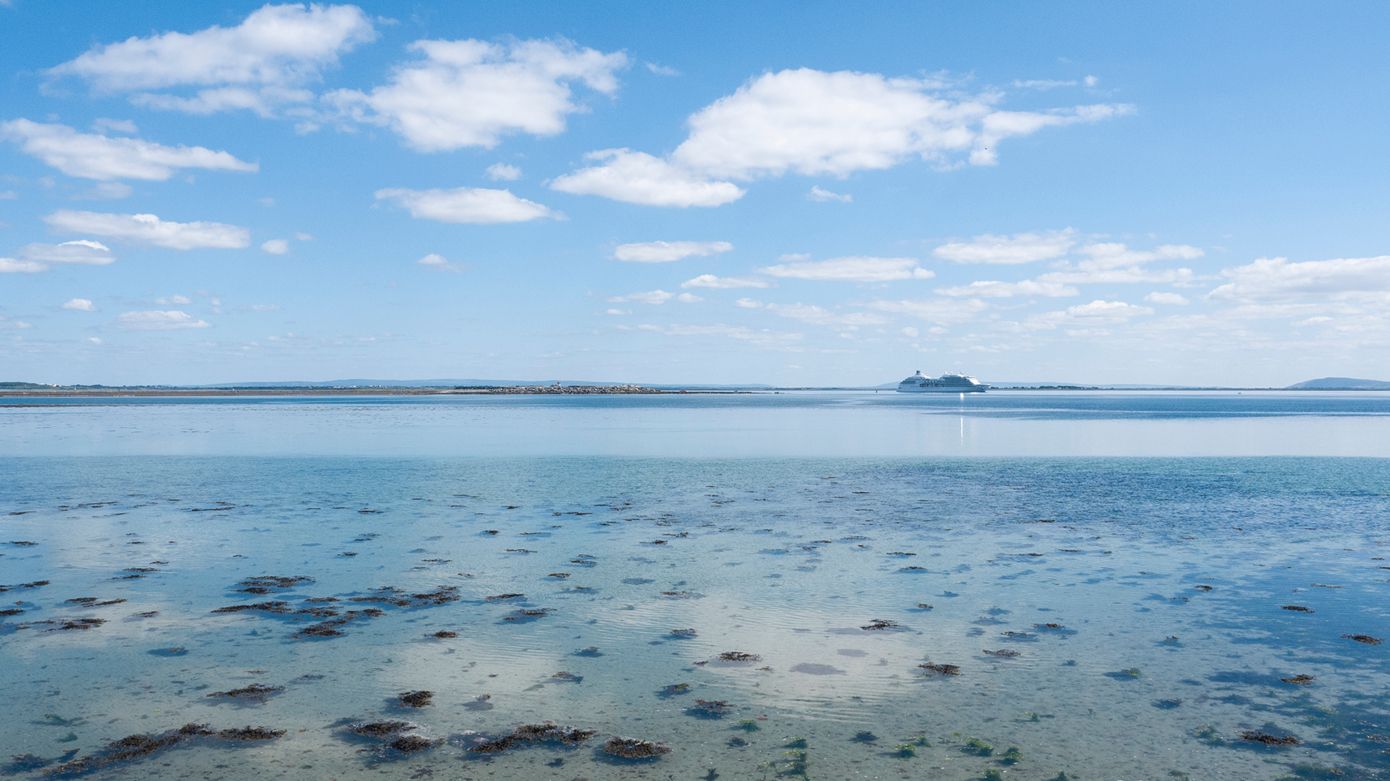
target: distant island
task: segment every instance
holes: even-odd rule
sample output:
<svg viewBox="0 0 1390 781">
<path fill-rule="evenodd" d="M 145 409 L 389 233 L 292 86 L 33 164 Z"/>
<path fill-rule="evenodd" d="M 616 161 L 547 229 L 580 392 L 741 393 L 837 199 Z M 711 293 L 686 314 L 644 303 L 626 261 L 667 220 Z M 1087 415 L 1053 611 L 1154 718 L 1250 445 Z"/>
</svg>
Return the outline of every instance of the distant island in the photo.
<svg viewBox="0 0 1390 781">
<path fill-rule="evenodd" d="M 1390 390 L 1390 381 L 1386 381 L 1339 377 L 1325 377 L 1302 382 L 1289 386 L 1287 390 Z"/>
</svg>

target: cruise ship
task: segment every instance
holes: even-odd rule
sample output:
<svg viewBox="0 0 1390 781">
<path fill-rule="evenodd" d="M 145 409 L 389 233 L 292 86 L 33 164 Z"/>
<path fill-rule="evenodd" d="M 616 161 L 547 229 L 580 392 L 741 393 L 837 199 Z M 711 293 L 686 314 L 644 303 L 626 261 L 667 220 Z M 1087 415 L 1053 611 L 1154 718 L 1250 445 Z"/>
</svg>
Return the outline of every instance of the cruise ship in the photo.
<svg viewBox="0 0 1390 781">
<path fill-rule="evenodd" d="M 915 374 L 901 381 L 897 388 L 897 392 L 912 393 L 979 393 L 987 390 L 988 386 L 979 382 L 976 378 L 962 374 L 952 373 L 946 373 L 937 378 L 924 377 L 919 369 Z"/>
</svg>

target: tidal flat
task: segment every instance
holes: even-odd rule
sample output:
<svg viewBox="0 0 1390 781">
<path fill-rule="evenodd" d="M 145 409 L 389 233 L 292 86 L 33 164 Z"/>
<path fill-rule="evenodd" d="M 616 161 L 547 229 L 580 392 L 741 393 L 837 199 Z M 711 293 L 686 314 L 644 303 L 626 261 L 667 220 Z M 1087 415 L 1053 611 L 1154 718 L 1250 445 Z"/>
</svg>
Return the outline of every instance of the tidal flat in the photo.
<svg viewBox="0 0 1390 781">
<path fill-rule="evenodd" d="M 1390 459 L 1331 457 L 717 457 L 422 455 L 390 458 L 345 454 L 8 456 L 0 460 L 0 774 L 26 778 L 605 778 L 1275 779 L 1390 778 Z M 247 432 L 200 409 L 166 437 L 172 443 Z M 24 422 L 28 442 L 72 422 L 72 409 Z M 130 439 L 107 408 L 100 450 Z M 161 408 L 128 422 L 143 443 Z M 341 408 L 359 427 L 380 409 Z"/>
<path fill-rule="evenodd" d="M 1390 465 L 1386 461 L 1282 459 L 980 460 L 922 464 L 893 460 L 437 459 L 433 460 L 140 458 L 8 459 L 0 553 L 6 613 L 0 626 L 4 773 L 37 777 L 176 775 L 189 778 L 416 777 L 501 778 L 1181 778 L 1380 778 L 1390 764 L 1390 631 Z"/>
</svg>

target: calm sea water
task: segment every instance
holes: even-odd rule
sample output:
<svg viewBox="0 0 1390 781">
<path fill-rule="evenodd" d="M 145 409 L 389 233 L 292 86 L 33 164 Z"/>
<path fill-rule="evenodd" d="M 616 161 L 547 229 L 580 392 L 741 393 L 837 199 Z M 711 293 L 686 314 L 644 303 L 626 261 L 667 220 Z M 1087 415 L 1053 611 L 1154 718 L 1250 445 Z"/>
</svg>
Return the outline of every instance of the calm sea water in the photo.
<svg viewBox="0 0 1390 781">
<path fill-rule="evenodd" d="M 272 742 L 193 738 L 98 770 L 99 777 L 600 779 L 841 778 L 1171 779 L 1390 778 L 1390 394 L 1012 394 L 959 399 L 866 394 L 722 396 L 63 401 L 0 400 L 0 604 L 0 774 L 39 778 L 131 734 L 162 734 L 188 723 L 286 730 Z M 485 755 L 469 749 L 525 724 L 549 720 L 596 733 L 578 746 L 524 745 Z M 645 764 L 612 759 L 601 747 L 613 735 L 664 742 L 672 751 Z M 359 737 L 350 725 L 393 718 L 414 725 L 390 738 Z M 421 688 L 435 694 L 425 708 L 403 707 L 396 697 Z M 255 684 L 274 688 L 260 696 L 210 697 Z M 413 752 L 388 747 L 401 733 L 425 738 Z M 257 584 L 267 593 L 244 593 L 248 577 L 307 578 Z"/>
</svg>

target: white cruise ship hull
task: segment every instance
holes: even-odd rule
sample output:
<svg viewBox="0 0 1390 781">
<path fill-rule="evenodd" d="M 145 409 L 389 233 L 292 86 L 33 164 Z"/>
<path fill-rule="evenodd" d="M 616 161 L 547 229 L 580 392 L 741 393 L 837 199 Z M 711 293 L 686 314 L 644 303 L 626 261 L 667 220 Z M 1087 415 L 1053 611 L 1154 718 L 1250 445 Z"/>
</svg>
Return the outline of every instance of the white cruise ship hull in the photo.
<svg viewBox="0 0 1390 781">
<path fill-rule="evenodd" d="M 908 393 L 980 393 L 985 392 L 986 386 L 928 387 L 919 387 L 899 387 L 897 392 Z"/>
</svg>

